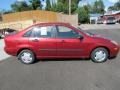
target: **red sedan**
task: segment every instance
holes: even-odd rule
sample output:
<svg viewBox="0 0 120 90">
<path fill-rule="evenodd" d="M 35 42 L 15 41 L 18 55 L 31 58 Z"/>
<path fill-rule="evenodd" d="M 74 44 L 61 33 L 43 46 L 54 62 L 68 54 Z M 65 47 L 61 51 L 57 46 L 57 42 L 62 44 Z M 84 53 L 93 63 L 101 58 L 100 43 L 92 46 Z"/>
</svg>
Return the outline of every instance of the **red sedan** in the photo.
<svg viewBox="0 0 120 90">
<path fill-rule="evenodd" d="M 37 24 L 29 27 L 15 34 L 16 33 L 6 36 L 4 40 L 5 42 L 5 49 L 4 47 L 5 52 L 9 54 L 10 55 L 17 56 L 20 61 L 25 64 L 29 64 L 33 63 L 36 59 L 55 58 L 91 58 L 92 61 L 99 63 L 104 62 L 109 58 L 116 57 L 119 51 L 119 46 L 115 41 L 109 40 L 105 38 L 100 37 L 100 36 L 89 33 L 82 32 L 82 31 L 74 27 L 69 24 L 63 23 L 40 23 L 42 24 Z"/>
</svg>

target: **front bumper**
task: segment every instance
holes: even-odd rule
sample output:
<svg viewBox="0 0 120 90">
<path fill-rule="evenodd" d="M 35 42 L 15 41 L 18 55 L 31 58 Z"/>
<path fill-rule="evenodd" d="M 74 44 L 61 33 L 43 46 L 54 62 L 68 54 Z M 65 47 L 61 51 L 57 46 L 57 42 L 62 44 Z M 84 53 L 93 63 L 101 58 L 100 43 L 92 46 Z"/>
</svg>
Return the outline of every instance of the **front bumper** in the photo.
<svg viewBox="0 0 120 90">
<path fill-rule="evenodd" d="M 110 50 L 110 58 L 116 57 L 118 54 L 120 49 L 120 45 L 119 45 L 115 47 L 112 47 Z"/>
</svg>

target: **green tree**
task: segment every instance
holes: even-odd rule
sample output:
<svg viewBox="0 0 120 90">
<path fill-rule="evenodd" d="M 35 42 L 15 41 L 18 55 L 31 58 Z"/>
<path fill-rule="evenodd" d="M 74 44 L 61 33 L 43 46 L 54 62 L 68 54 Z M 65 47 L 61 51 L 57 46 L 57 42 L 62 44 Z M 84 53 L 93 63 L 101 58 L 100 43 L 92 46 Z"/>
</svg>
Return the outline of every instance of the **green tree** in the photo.
<svg viewBox="0 0 120 90">
<path fill-rule="evenodd" d="M 109 7 L 108 10 L 109 11 L 113 11 L 120 10 L 120 0 L 119 1 L 114 4 L 114 5 Z"/>
<path fill-rule="evenodd" d="M 102 0 L 96 0 L 94 3 L 93 7 L 93 11 L 91 12 L 96 13 L 104 14 L 105 10 L 104 11 L 105 7 L 104 4 Z"/>
<path fill-rule="evenodd" d="M 69 1 L 67 0 L 58 0 L 57 5 L 58 8 L 62 10 L 58 10 L 57 8 L 58 12 L 60 11 L 64 13 L 68 14 L 69 6 L 68 5 Z M 62 8 L 59 7 L 62 6 Z"/>
<path fill-rule="evenodd" d="M 109 8 L 108 6 L 108 11 L 114 11 L 115 10 L 114 6 L 110 6 Z"/>
<path fill-rule="evenodd" d="M 120 10 L 120 0 L 116 3 L 115 2 L 114 8 L 115 6 L 115 10 Z"/>
<path fill-rule="evenodd" d="M 12 13 L 12 10 L 5 10 L 3 14 L 7 14 Z"/>
<path fill-rule="evenodd" d="M 18 1 L 14 3 L 11 5 L 11 7 L 13 12 L 17 12 L 26 11 L 30 9 L 27 3 L 24 1 L 18 2 Z"/>
<path fill-rule="evenodd" d="M 88 10 L 87 6 L 82 6 L 84 7 L 79 7 L 76 11 L 78 14 L 78 19 L 79 23 L 88 23 L 89 21 L 89 17 Z"/>
<path fill-rule="evenodd" d="M 56 12 L 63 12 L 64 10 L 64 4 L 60 2 L 56 3 L 58 4 L 52 4 L 52 6 L 50 10 Z"/>
<path fill-rule="evenodd" d="M 68 0 L 58 0 L 58 2 L 64 3 L 68 3 L 70 1 Z M 77 4 L 78 4 L 80 0 L 71 0 L 72 4 L 73 2 Z"/>
<path fill-rule="evenodd" d="M 67 2 L 69 0 L 59 0 L 57 1 L 62 3 L 63 3 L 63 4 Z"/>
<path fill-rule="evenodd" d="M 79 2 L 80 1 L 82 0 L 71 0 L 77 4 L 77 7 Z"/>
<path fill-rule="evenodd" d="M 42 9 L 42 6 L 40 0 L 29 0 L 30 4 L 31 5 L 29 5 L 32 10 Z"/>
<path fill-rule="evenodd" d="M 68 14 L 69 12 L 69 4 L 68 6 L 69 0 L 58 0 L 56 4 L 52 4 L 51 9 L 52 11 L 61 12 Z M 74 13 L 78 7 L 79 0 L 71 0 L 71 13 Z"/>
<path fill-rule="evenodd" d="M 51 8 L 50 10 L 56 12 L 61 12 L 65 13 L 66 9 L 66 0 L 58 0 L 57 3 L 52 3 Z"/>
<path fill-rule="evenodd" d="M 45 10 L 49 10 L 48 11 L 51 9 L 51 5 L 50 0 L 46 0 L 46 6 Z"/>
<path fill-rule="evenodd" d="M 79 0 L 71 0 L 71 12 L 72 14 L 75 13 L 76 9 L 77 11 Z M 68 6 L 69 0 L 65 0 L 68 2 L 64 3 L 64 13 L 68 14 L 69 12 L 69 4 Z"/>
<path fill-rule="evenodd" d="M 3 15 L 5 10 L 0 10 L 0 21 L 2 21 L 2 15 Z"/>
</svg>

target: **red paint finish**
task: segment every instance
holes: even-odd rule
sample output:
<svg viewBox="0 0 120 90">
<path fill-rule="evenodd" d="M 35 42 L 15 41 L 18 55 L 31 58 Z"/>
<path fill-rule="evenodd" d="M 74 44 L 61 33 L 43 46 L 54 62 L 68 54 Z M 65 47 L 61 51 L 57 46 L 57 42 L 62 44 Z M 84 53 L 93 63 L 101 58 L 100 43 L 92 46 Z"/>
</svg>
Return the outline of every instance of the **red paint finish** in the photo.
<svg viewBox="0 0 120 90">
<path fill-rule="evenodd" d="M 6 36 L 4 40 L 5 42 L 5 49 L 4 47 L 5 52 L 11 55 L 17 56 L 21 50 L 28 49 L 34 52 L 34 53 L 38 59 L 45 58 L 89 58 L 91 53 L 95 48 L 99 47 L 103 47 L 107 49 L 109 53 L 109 57 L 113 57 L 117 56 L 119 50 L 119 46 L 116 44 L 107 39 L 93 35 L 91 36 L 70 25 L 71 24 L 61 23 L 41 23 L 43 24 L 38 24 L 31 26 L 20 32 L 13 35 Z M 24 36 L 25 34 L 31 30 L 36 27 L 46 27 L 48 26 L 53 26 L 54 28 L 52 34 L 53 32 L 53 37 L 34 37 L 30 35 L 31 36 Z M 57 26 L 63 26 L 68 28 L 80 34 L 83 38 L 77 38 L 79 37 L 73 38 L 66 38 L 58 37 L 57 30 L 58 30 Z"/>
<path fill-rule="evenodd" d="M 41 58 L 44 57 L 42 58 L 47 57 L 55 57 L 57 55 L 57 51 L 55 50 L 57 50 L 56 39 L 54 38 L 38 38 L 38 42 L 34 42 L 30 39 L 29 38 L 30 49 L 31 49 L 35 52 L 37 57 L 39 58 L 39 57 Z"/>
</svg>

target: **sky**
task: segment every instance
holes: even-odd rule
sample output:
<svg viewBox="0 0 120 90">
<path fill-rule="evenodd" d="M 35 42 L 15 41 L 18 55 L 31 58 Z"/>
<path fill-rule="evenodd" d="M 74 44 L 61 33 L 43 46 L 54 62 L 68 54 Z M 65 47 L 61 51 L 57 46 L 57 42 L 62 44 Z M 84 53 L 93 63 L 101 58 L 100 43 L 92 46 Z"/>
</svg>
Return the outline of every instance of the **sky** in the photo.
<svg viewBox="0 0 120 90">
<path fill-rule="evenodd" d="M 15 2 L 16 1 L 24 1 L 22 0 L 0 0 L 0 10 L 6 9 L 4 10 L 10 10 L 11 8 L 11 4 Z M 118 1 L 119 0 L 103 0 L 106 7 L 106 9 L 110 6 L 114 4 L 114 3 Z M 90 3 L 92 3 L 96 0 L 86 0 Z M 43 1 L 42 4 L 45 4 Z M 27 1 L 28 3 L 28 0 L 24 0 Z M 54 0 L 54 1 L 55 1 L 56 0 Z"/>
</svg>

